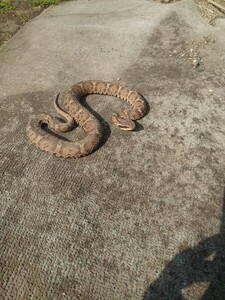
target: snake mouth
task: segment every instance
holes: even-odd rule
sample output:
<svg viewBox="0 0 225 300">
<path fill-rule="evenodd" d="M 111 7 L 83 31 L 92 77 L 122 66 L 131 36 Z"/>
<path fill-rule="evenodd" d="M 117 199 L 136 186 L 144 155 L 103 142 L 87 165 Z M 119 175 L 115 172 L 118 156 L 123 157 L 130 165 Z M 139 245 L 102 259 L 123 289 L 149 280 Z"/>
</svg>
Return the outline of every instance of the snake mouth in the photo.
<svg viewBox="0 0 225 300">
<path fill-rule="evenodd" d="M 125 125 L 119 124 L 116 125 L 122 130 L 131 131 L 134 129 L 131 127 L 129 127 Z"/>
</svg>

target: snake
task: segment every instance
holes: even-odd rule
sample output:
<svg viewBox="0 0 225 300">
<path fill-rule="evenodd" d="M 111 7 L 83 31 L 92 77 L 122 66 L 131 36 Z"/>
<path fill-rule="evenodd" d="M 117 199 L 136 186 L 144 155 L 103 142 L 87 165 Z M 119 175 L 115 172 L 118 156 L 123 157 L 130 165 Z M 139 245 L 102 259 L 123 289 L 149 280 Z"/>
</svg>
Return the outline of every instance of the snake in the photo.
<svg viewBox="0 0 225 300">
<path fill-rule="evenodd" d="M 116 97 L 126 101 L 130 104 L 131 108 L 129 109 L 121 109 L 120 111 L 112 113 L 112 122 L 122 130 L 131 131 L 135 129 L 136 125 L 135 121 L 140 119 L 146 115 L 147 111 L 147 104 L 144 98 L 136 91 L 130 89 L 126 86 L 109 82 L 97 80 L 85 80 L 75 84 L 64 94 L 63 101 L 65 110 L 60 107 L 58 102 L 59 92 L 54 100 L 54 106 L 59 115 L 65 119 L 62 123 L 58 118 L 45 114 L 41 114 L 30 118 L 26 128 L 26 133 L 31 143 L 35 145 L 42 150 L 50 154 L 65 158 L 79 158 L 93 153 L 101 144 L 103 136 L 103 127 L 97 118 L 87 109 L 81 104 L 81 98 L 90 94 L 102 94 Z M 77 123 L 84 131 L 85 137 L 77 141 L 69 141 L 51 133 L 51 131 L 58 133 L 65 133 L 71 131 Z M 49 130 L 45 130 L 46 124 Z"/>
</svg>

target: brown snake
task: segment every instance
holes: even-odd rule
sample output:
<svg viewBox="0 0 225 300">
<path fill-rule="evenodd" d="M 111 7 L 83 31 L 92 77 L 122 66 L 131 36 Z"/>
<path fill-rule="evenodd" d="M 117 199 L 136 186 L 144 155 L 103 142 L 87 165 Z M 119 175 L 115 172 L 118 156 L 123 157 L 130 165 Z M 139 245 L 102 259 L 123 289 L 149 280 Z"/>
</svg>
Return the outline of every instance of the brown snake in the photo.
<svg viewBox="0 0 225 300">
<path fill-rule="evenodd" d="M 132 107 L 132 109 L 119 112 L 112 115 L 112 120 L 117 126 L 123 130 L 133 130 L 136 126 L 134 121 L 143 117 L 147 112 L 147 106 L 142 96 L 126 87 L 121 85 L 117 85 L 109 82 L 88 80 L 77 83 L 66 93 L 63 99 L 67 112 L 61 109 L 57 102 L 58 98 L 57 96 L 54 104 L 57 112 L 67 120 L 64 123 L 60 122 L 54 117 L 44 114 L 32 117 L 28 123 L 26 131 L 28 138 L 39 148 L 51 154 L 55 154 L 57 156 L 66 158 L 71 157 L 76 158 L 90 154 L 100 145 L 103 134 L 101 123 L 80 103 L 80 98 L 88 94 L 101 94 L 113 96 L 123 99 L 130 103 Z M 85 130 L 86 136 L 82 139 L 74 142 L 62 140 L 46 131 L 42 127 L 43 124 L 47 124 L 50 129 L 56 132 L 67 132 L 74 128 L 74 121 Z"/>
</svg>

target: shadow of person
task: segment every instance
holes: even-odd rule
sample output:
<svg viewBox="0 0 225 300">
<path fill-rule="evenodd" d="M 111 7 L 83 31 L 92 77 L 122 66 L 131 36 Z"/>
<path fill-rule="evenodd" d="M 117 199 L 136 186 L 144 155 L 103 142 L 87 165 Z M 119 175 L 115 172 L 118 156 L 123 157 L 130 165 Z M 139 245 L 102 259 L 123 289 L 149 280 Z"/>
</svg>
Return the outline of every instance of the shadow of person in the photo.
<svg viewBox="0 0 225 300">
<path fill-rule="evenodd" d="M 159 276 L 156 281 L 154 281 L 144 293 L 143 300 L 157 300 L 161 299 L 170 300 L 182 300 L 186 299 L 182 293 L 182 289 L 186 288 L 194 283 L 203 282 L 208 282 L 209 286 L 200 300 L 225 300 L 225 192 L 224 190 L 223 205 L 223 213 L 221 223 L 220 233 L 204 240 L 197 245 L 178 254 L 173 258 Z"/>
</svg>

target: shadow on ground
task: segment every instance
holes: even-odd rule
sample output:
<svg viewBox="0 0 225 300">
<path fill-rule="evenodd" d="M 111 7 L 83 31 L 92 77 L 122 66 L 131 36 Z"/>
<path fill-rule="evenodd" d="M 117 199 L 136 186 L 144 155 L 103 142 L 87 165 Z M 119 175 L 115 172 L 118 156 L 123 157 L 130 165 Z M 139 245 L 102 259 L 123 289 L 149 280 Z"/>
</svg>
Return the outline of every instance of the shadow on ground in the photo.
<svg viewBox="0 0 225 300">
<path fill-rule="evenodd" d="M 156 281 L 151 284 L 144 294 L 143 300 L 164 299 L 171 299 L 182 300 L 186 298 L 182 294 L 182 289 L 186 288 L 195 283 L 204 282 L 208 282 L 209 286 L 200 300 L 209 300 L 207 299 L 220 300 L 225 299 L 225 191 L 224 189 L 223 202 L 223 210 L 220 233 L 204 240 L 195 246 L 184 251 L 176 255 L 173 259 L 162 272 Z"/>
</svg>

